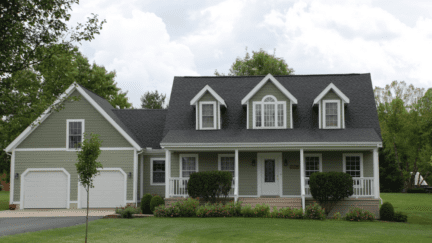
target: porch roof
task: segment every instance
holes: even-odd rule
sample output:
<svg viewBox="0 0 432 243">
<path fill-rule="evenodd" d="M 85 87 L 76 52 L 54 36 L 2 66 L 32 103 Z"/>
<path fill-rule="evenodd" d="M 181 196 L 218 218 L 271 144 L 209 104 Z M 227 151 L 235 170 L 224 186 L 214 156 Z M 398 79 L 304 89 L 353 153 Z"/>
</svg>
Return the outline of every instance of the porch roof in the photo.
<svg viewBox="0 0 432 243">
<path fill-rule="evenodd" d="M 264 129 L 260 130 L 248 129 L 230 129 L 201 131 L 193 130 L 170 130 L 161 142 L 161 146 L 180 144 L 191 144 L 244 143 L 340 143 L 342 144 L 347 142 L 352 143 L 360 142 L 361 143 L 367 142 L 374 143 L 380 143 L 382 142 L 379 136 L 373 128 L 349 128 L 347 129 L 334 130 L 314 129 Z"/>
</svg>

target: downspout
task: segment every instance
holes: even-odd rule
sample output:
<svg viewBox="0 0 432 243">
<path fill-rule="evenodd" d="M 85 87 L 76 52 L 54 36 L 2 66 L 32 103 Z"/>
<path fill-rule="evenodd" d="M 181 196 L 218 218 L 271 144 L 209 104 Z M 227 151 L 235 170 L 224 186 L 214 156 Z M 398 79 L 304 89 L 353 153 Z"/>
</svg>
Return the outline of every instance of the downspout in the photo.
<svg viewBox="0 0 432 243">
<path fill-rule="evenodd" d="M 144 151 L 143 147 L 142 149 L 141 147 L 141 151 L 137 151 L 137 156 L 138 162 L 139 164 L 139 155 L 143 153 Z M 139 196 L 135 195 L 137 197 L 136 202 L 136 206 L 137 208 L 138 197 Z M 137 171 L 137 176 L 139 173 L 139 171 Z M 137 183 L 140 183 L 138 180 L 137 178 Z M 137 168 L 138 170 L 138 165 Z M 137 191 L 138 193 L 138 190 Z"/>
</svg>

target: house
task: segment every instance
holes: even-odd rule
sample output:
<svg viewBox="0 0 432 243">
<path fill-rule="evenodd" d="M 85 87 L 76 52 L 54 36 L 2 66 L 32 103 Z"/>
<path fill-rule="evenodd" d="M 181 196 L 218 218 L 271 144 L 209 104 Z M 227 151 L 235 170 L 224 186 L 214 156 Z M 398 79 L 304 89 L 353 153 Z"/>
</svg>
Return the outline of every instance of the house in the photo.
<svg viewBox="0 0 432 243">
<path fill-rule="evenodd" d="M 40 117 L 40 125 L 28 128 L 5 149 L 12 157 L 10 203 L 16 204 L 21 208 L 81 208 L 86 206 L 85 190 L 79 185 L 75 166 L 76 158 L 75 144 L 81 141 L 83 132 L 93 132 L 99 134 L 103 142 L 99 159 L 103 166 L 90 193 L 90 208 L 113 207 L 128 204 L 136 204 L 145 193 L 158 194 L 165 197 L 167 205 L 187 196 L 187 182 L 190 174 L 199 171 L 223 170 L 233 172 L 233 184 L 230 197 L 248 203 L 267 203 L 272 206 L 304 208 L 313 201 L 308 184 L 310 175 L 315 172 L 337 171 L 349 173 L 354 179 L 354 196 L 338 204 L 337 210 L 344 212 L 351 206 L 358 206 L 370 210 L 378 216 L 379 200 L 378 148 L 382 146 L 382 142 L 370 74 L 299 75 L 269 76 L 175 77 L 168 110 L 115 109 L 107 101 L 81 86 L 73 83 L 63 95 L 82 97 L 77 101 L 65 101 L 65 108 L 59 112 L 45 113 Z"/>
</svg>

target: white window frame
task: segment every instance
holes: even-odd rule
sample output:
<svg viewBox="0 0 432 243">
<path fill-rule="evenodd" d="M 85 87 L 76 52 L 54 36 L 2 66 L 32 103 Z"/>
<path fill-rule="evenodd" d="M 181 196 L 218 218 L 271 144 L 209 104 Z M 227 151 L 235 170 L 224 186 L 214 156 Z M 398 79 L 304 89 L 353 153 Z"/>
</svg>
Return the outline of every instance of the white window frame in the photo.
<svg viewBox="0 0 432 243">
<path fill-rule="evenodd" d="M 217 114 L 216 110 L 217 108 L 216 101 L 202 101 L 200 102 L 199 103 L 199 110 L 200 108 L 199 115 L 199 126 L 200 130 L 212 130 L 217 129 Z M 213 123 L 213 127 L 203 127 L 202 119 L 203 113 L 202 105 L 204 104 L 212 104 L 213 106 L 213 114 L 214 118 Z"/>
<path fill-rule="evenodd" d="M 235 183 L 235 173 L 236 175 L 235 170 L 235 154 L 218 154 L 218 170 L 221 171 L 221 158 L 224 157 L 230 157 L 234 158 L 234 173 L 233 180 Z M 232 183 L 232 187 L 234 190 L 235 186 L 234 183 Z"/>
<path fill-rule="evenodd" d="M 325 129 L 340 129 L 341 127 L 341 112 L 340 105 L 341 101 L 339 100 L 323 100 L 323 110 L 322 108 L 323 116 L 323 126 L 321 126 Z M 337 126 L 327 126 L 326 123 L 326 104 L 328 103 L 337 103 Z"/>
<path fill-rule="evenodd" d="M 198 161 L 198 154 L 180 154 L 179 157 L 179 173 L 180 171 L 179 176 L 181 178 L 190 178 L 188 177 L 183 177 L 182 174 L 182 158 L 187 157 L 195 157 L 196 168 L 196 172 L 200 171 L 199 170 L 198 165 L 199 164 Z"/>
<path fill-rule="evenodd" d="M 261 101 L 254 101 L 252 102 L 253 108 L 253 129 L 286 129 L 287 127 L 286 101 L 279 101 L 272 95 L 267 95 L 263 97 Z M 275 126 L 273 127 L 265 127 L 264 124 L 264 104 L 274 104 L 275 106 Z M 278 105 L 282 103 L 284 112 L 283 126 L 278 126 Z M 256 127 L 256 107 L 257 103 L 261 105 L 261 127 Z M 264 102 L 265 99 L 270 97 L 276 101 L 274 102 Z"/>
<path fill-rule="evenodd" d="M 72 122 L 81 122 L 82 131 L 81 138 L 81 144 L 84 139 L 85 125 L 85 120 L 83 119 L 67 119 L 66 122 L 67 123 L 66 130 L 66 149 L 68 151 L 73 151 L 82 150 L 79 148 L 77 149 L 73 148 L 69 148 L 69 123 Z"/>
<path fill-rule="evenodd" d="M 150 161 L 150 185 L 155 186 L 165 186 L 165 182 L 166 181 L 157 183 L 153 182 L 153 162 L 156 160 L 163 160 L 165 163 L 165 177 L 166 175 L 166 162 L 165 158 L 159 157 L 161 158 L 151 158 Z"/>
<path fill-rule="evenodd" d="M 359 156 L 360 158 L 360 177 L 355 177 L 360 179 L 364 177 L 363 172 L 363 153 L 343 153 L 343 172 L 346 173 L 346 157 L 349 156 Z M 360 182 L 359 184 L 354 183 L 354 185 L 353 185 L 355 188 L 360 187 L 362 187 L 361 186 Z"/>
<path fill-rule="evenodd" d="M 322 169 L 322 154 L 320 153 L 304 153 L 304 172 L 303 170 L 304 176 L 305 178 L 309 178 L 310 180 L 310 177 L 307 177 L 306 174 L 306 157 L 319 157 L 319 172 L 320 172 L 324 171 Z M 309 186 L 306 182 L 305 184 L 305 188 L 309 188 Z"/>
</svg>

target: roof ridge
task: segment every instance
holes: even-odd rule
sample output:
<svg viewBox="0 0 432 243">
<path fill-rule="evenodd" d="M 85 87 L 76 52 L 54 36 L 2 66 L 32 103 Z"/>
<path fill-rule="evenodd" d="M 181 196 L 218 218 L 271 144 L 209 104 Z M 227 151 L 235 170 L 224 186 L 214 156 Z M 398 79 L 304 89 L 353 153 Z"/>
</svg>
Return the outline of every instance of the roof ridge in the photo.
<svg viewBox="0 0 432 243">
<path fill-rule="evenodd" d="M 105 100 L 109 103 L 109 101 L 105 98 L 90 90 L 82 85 L 78 83 L 77 83 L 80 87 L 88 91 L 101 98 Z"/>
<path fill-rule="evenodd" d="M 302 74 L 282 75 L 272 75 L 275 77 L 291 77 L 295 76 L 299 77 L 316 76 L 345 76 L 362 75 L 366 75 L 371 73 L 341 73 L 339 74 Z M 176 78 L 241 78 L 260 77 L 266 77 L 266 75 L 252 75 L 250 76 L 173 76 Z"/>
</svg>

